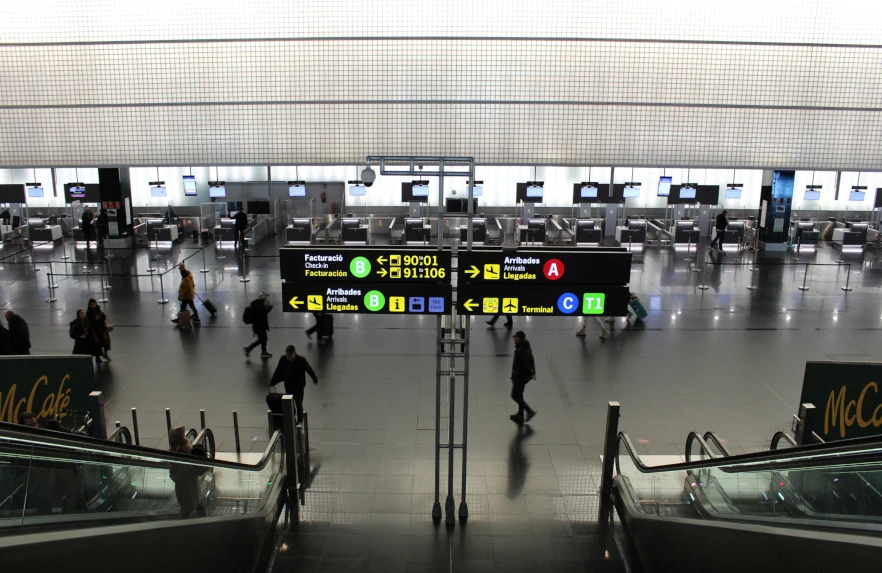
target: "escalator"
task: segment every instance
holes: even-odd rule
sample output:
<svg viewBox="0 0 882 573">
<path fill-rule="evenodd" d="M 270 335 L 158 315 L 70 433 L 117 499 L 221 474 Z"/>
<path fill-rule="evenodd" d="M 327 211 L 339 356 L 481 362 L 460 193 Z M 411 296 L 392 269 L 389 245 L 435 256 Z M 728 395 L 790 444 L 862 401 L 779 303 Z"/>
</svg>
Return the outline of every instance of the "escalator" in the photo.
<svg viewBox="0 0 882 573">
<path fill-rule="evenodd" d="M 274 544 L 274 532 L 286 500 L 286 450 L 282 432 L 275 431 L 262 455 L 251 464 L 215 459 L 214 436 L 209 428 L 187 435 L 194 444 L 203 444 L 207 458 L 134 446 L 126 430 L 120 429 L 106 441 L 71 434 L 0 424 L 0 562 L 9 570 L 38 563 L 42 566 L 82 569 L 122 567 L 127 571 L 253 571 L 267 560 Z M 183 516 L 172 475 L 195 481 L 201 516 Z"/>
<path fill-rule="evenodd" d="M 878 571 L 882 553 L 882 494 L 878 485 L 882 476 L 882 437 L 798 446 L 785 434 L 776 434 L 769 451 L 732 456 L 721 439 L 709 432 L 701 436 L 693 432 L 686 438 L 685 462 L 652 466 L 641 458 L 627 434 L 620 432 L 615 460 L 614 499 L 616 510 L 632 546 L 646 571 L 745 571 L 789 571 L 805 567 L 812 571 L 833 571 L 845 568 L 851 571 Z"/>
</svg>

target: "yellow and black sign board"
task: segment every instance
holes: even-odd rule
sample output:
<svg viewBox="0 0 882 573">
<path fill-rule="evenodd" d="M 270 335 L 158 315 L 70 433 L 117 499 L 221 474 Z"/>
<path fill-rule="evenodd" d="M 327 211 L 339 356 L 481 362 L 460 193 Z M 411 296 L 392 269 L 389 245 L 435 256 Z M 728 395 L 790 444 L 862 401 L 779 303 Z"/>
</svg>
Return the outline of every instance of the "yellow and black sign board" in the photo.
<svg viewBox="0 0 882 573">
<path fill-rule="evenodd" d="M 284 312 L 318 312 L 384 314 L 449 314 L 451 309 L 451 288 L 450 284 L 430 283 L 415 285 L 404 283 L 350 281 L 327 282 L 286 282 L 282 284 L 283 308 Z"/>
<path fill-rule="evenodd" d="M 69 415 L 71 410 L 87 410 L 89 407 L 88 396 L 95 388 L 94 374 L 91 356 L 6 356 L 0 357 L 0 399 L 0 422 L 17 423 L 18 415 L 27 412 L 35 414 L 39 424 L 57 416 L 63 421 Z"/>
<path fill-rule="evenodd" d="M 522 284 L 589 284 L 622 285 L 630 282 L 631 253 L 621 250 L 598 249 L 594 250 L 553 251 L 531 250 L 505 251 L 480 251 L 460 252 L 458 260 L 459 284 L 491 282 Z"/>
<path fill-rule="evenodd" d="M 280 251 L 281 278 L 286 281 L 340 281 L 351 283 L 366 281 L 415 282 L 438 282 L 447 284 L 451 283 L 451 252 L 425 249 L 376 249 L 329 247 L 282 247 Z"/>
<path fill-rule="evenodd" d="M 458 308 L 460 313 L 469 315 L 484 314 L 497 314 L 535 316 L 625 316 L 630 296 L 628 288 L 624 286 L 592 285 L 562 285 L 558 287 L 552 287 L 545 285 L 521 285 L 480 283 L 460 285 L 457 290 Z"/>
</svg>

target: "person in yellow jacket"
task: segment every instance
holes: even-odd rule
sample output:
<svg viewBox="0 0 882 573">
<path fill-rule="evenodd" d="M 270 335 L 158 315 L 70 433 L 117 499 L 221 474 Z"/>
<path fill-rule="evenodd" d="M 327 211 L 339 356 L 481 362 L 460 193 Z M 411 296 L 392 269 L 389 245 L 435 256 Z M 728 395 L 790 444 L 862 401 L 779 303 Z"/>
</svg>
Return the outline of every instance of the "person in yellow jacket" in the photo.
<svg viewBox="0 0 882 573">
<path fill-rule="evenodd" d="M 185 267 L 182 262 L 179 268 L 182 277 L 179 289 L 179 293 L 178 298 L 180 302 L 180 311 L 184 311 L 188 304 L 192 311 L 192 318 L 193 322 L 201 322 L 194 302 L 195 296 L 195 283 L 192 275 Z M 175 318 L 173 322 L 177 323 L 179 319 Z"/>
</svg>

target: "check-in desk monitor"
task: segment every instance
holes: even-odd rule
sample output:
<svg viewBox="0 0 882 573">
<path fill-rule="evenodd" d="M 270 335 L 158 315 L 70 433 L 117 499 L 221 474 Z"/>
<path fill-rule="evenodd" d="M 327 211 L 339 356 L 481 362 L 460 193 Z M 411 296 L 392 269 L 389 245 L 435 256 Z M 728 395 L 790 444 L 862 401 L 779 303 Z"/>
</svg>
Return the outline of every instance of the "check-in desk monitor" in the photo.
<svg viewBox="0 0 882 573">
<path fill-rule="evenodd" d="M 472 218 L 472 235 L 473 243 L 485 243 L 487 239 L 487 218 Z M 467 225 L 463 225 L 460 229 L 460 238 L 462 242 L 467 242 Z"/>
<path fill-rule="evenodd" d="M 595 220 L 585 219 L 576 220 L 575 231 L 575 240 L 577 244 L 600 244 L 602 237 L 602 232 L 600 228 L 597 228 Z"/>
<path fill-rule="evenodd" d="M 308 218 L 294 218 L 289 226 L 286 227 L 286 241 L 289 243 L 309 244 L 311 237 L 311 220 Z"/>
<path fill-rule="evenodd" d="M 344 243 L 349 242 L 367 243 L 367 227 L 361 226 L 360 220 L 356 218 L 345 218 L 341 220 L 341 239 Z"/>
</svg>

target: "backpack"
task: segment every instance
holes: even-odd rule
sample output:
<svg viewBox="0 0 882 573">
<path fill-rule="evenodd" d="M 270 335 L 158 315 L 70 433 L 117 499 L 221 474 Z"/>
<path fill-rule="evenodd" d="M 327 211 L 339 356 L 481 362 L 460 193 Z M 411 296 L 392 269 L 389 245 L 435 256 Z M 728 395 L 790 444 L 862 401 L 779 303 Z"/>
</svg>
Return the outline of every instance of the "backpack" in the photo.
<svg viewBox="0 0 882 573">
<path fill-rule="evenodd" d="M 244 309 L 242 319 L 245 324 L 251 325 L 254 320 L 254 308 L 250 305 Z"/>
<path fill-rule="evenodd" d="M 78 334 L 76 328 L 75 322 L 73 321 L 72 321 L 69 326 L 69 335 L 71 339 L 76 339 L 78 338 Z"/>
</svg>

